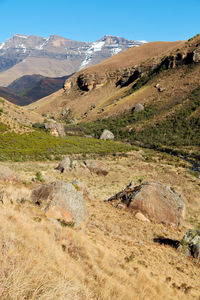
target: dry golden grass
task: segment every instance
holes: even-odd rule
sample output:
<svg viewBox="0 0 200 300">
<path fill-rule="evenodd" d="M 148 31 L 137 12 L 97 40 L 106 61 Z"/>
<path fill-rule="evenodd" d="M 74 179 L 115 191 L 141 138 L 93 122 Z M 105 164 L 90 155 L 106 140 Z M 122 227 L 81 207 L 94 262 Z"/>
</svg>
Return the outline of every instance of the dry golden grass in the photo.
<svg viewBox="0 0 200 300">
<path fill-rule="evenodd" d="M 172 161 L 158 155 L 154 155 L 150 163 L 145 160 L 150 154 L 145 151 L 131 152 L 128 157 L 107 157 L 102 159 L 109 169 L 109 174 L 105 177 L 95 175 L 80 166 L 70 172 L 61 174 L 53 169 L 57 166 L 57 162 L 2 163 L 11 167 L 20 175 L 25 184 L 7 185 L 4 197 L 7 201 L 0 208 L 0 252 L 1 267 L 0 276 L 0 299 L 38 299 L 46 300 L 63 299 L 111 299 L 131 299 L 198 299 L 200 292 L 199 284 L 200 266 L 195 260 L 187 258 L 171 247 L 158 244 L 152 241 L 155 237 L 162 236 L 174 239 L 180 239 L 183 235 L 185 229 L 194 226 L 190 219 L 196 215 L 196 223 L 200 222 L 199 216 L 200 210 L 199 195 L 200 189 L 199 180 L 188 173 L 187 169 L 182 167 L 180 162 Z M 136 183 L 141 179 L 148 180 L 157 180 L 171 186 L 187 198 L 187 212 L 186 221 L 183 229 L 169 227 L 153 222 L 149 224 L 136 220 L 130 212 L 112 207 L 110 204 L 104 202 L 107 198 L 123 188 L 133 179 Z M 36 171 L 40 171 L 48 181 L 48 177 L 70 181 L 75 178 L 79 179 L 86 184 L 92 197 L 87 200 L 89 215 L 86 233 L 66 227 L 57 226 L 46 218 L 41 210 L 29 202 L 29 191 L 37 182 L 29 183 L 35 176 Z M 21 204 L 15 200 L 21 196 L 28 200 Z M 5 189 L 5 185 L 2 182 L 0 190 Z"/>
<path fill-rule="evenodd" d="M 40 115 L 32 111 L 31 111 L 24 107 L 20 107 L 0 97 L 0 110 L 4 111 L 0 114 L 0 122 L 5 124 L 9 126 L 11 130 L 17 133 L 22 133 L 27 132 L 31 130 L 29 126 L 33 123 L 40 122 L 42 122 L 44 118 Z"/>
</svg>

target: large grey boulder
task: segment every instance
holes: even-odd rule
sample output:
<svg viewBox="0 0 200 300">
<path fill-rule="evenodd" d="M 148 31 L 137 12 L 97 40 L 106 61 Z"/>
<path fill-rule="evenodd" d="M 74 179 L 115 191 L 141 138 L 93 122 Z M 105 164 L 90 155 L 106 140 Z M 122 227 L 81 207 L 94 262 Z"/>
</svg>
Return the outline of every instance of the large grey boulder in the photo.
<svg viewBox="0 0 200 300">
<path fill-rule="evenodd" d="M 178 248 L 179 251 L 187 255 L 190 255 L 200 261 L 200 229 L 195 230 L 196 229 L 191 230 L 187 230 L 183 238 L 180 242 L 180 244 Z"/>
<path fill-rule="evenodd" d="M 128 208 L 134 212 L 140 212 L 149 218 L 152 218 L 156 220 L 165 224 L 181 225 L 183 221 L 185 209 L 185 202 L 183 198 L 178 194 L 172 190 L 169 186 L 165 186 L 158 182 L 154 182 L 150 183 L 146 182 L 138 186 L 128 185 L 125 189 L 109 199 L 107 200 L 115 203 L 115 201 L 124 203 Z"/>
<path fill-rule="evenodd" d="M 114 134 L 110 131 L 106 129 L 105 129 L 102 134 L 101 133 L 100 139 L 107 140 L 113 140 L 114 138 Z"/>
<path fill-rule="evenodd" d="M 79 225 L 87 220 L 87 210 L 85 202 L 81 193 L 77 191 L 75 187 L 71 183 L 60 181 L 56 181 L 51 183 L 47 184 L 40 185 L 32 190 L 31 198 L 33 202 L 38 205 L 44 210 L 47 217 L 51 219 L 55 219 L 61 221 L 65 221 L 63 222 L 72 224 Z"/>
</svg>

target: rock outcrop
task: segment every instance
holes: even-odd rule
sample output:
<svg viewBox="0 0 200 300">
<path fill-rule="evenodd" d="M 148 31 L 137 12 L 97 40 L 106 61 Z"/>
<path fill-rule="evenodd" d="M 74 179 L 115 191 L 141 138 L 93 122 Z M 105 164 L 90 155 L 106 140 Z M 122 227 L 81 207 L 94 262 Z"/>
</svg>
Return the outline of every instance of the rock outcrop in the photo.
<svg viewBox="0 0 200 300">
<path fill-rule="evenodd" d="M 101 74 L 96 72 L 89 72 L 88 69 L 81 72 L 76 73 L 65 82 L 64 89 L 68 93 L 71 89 L 87 92 L 102 86 L 109 82 L 113 82 L 116 87 L 125 87 L 133 83 L 133 88 L 141 78 L 144 85 L 150 78 L 166 69 L 171 69 L 183 64 L 200 63 L 200 51 L 199 36 L 192 38 L 198 42 L 187 43 L 180 49 L 173 50 L 172 52 L 167 55 L 163 57 L 159 56 L 155 59 L 151 60 L 147 60 L 139 65 L 134 65 L 127 67 L 123 68 L 119 68 L 111 71 L 105 70 L 105 72 L 101 72 Z M 161 87 L 157 89 L 161 92 L 165 91 L 167 89 L 165 87 Z"/>
<path fill-rule="evenodd" d="M 114 138 L 114 134 L 110 131 L 106 129 L 105 129 L 102 134 L 101 133 L 100 139 L 107 140 L 113 140 Z"/>
<path fill-rule="evenodd" d="M 190 255 L 197 259 L 199 262 L 200 260 L 200 229 L 196 230 L 188 230 L 185 234 L 183 238 L 180 242 L 180 244 L 178 248 L 178 250 L 188 256 L 190 256 Z"/>
<path fill-rule="evenodd" d="M 54 120 L 49 120 L 48 122 L 43 125 L 45 125 L 45 129 L 49 130 L 51 135 L 58 137 L 59 136 L 63 137 L 66 136 L 65 132 L 64 125 L 60 123 L 58 123 Z"/>
<path fill-rule="evenodd" d="M 107 199 L 115 205 L 116 201 L 118 205 L 119 202 L 125 203 L 128 208 L 134 212 L 140 212 L 149 218 L 151 218 L 168 225 L 181 225 L 183 221 L 184 216 L 185 202 L 183 198 L 169 187 L 165 186 L 158 182 L 154 182 L 150 183 L 146 182 L 138 186 L 128 185 L 125 189 L 109 199 Z"/>
<path fill-rule="evenodd" d="M 77 191 L 73 184 L 67 182 L 59 181 L 55 181 L 55 182 L 47 184 L 40 185 L 32 190 L 31 198 L 33 202 L 38 205 L 44 210 L 47 217 L 49 218 L 58 220 L 67 223 L 78 225 L 80 225 L 87 220 L 87 210 L 85 202 L 81 193 Z"/>
</svg>

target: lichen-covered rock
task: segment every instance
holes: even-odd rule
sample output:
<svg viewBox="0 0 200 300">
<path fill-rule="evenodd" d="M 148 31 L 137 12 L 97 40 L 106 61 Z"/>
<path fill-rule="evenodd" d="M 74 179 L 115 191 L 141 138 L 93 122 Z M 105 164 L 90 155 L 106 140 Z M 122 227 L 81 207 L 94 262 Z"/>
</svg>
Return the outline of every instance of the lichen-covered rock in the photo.
<svg viewBox="0 0 200 300">
<path fill-rule="evenodd" d="M 113 140 L 114 138 L 114 134 L 110 131 L 106 129 L 105 129 L 102 134 L 101 133 L 100 139 L 107 140 Z"/>
<path fill-rule="evenodd" d="M 73 223 L 76 225 L 79 225 L 87 220 L 87 210 L 85 202 L 81 193 L 77 191 L 75 187 L 71 183 L 60 181 L 55 181 L 55 182 L 47 184 L 40 185 L 32 190 L 31 198 L 33 202 L 38 205 L 44 210 L 47 217 L 53 219 L 51 218 L 61 221 Z"/>
<path fill-rule="evenodd" d="M 109 199 L 107 201 L 116 202 L 114 201 L 125 203 L 129 209 L 135 212 L 139 211 L 140 212 L 149 218 L 152 218 L 156 220 L 165 224 L 181 225 L 183 221 L 185 205 L 184 200 L 180 195 L 175 192 L 169 187 L 165 186 L 158 182 L 154 182 L 150 183 L 147 182 L 135 187 L 130 183 L 125 189 Z"/>
<path fill-rule="evenodd" d="M 188 230 L 185 234 L 183 238 L 180 242 L 180 245 L 177 250 L 183 253 L 188 256 L 189 255 L 193 256 L 195 258 L 200 261 L 200 229 L 198 230 Z"/>
</svg>

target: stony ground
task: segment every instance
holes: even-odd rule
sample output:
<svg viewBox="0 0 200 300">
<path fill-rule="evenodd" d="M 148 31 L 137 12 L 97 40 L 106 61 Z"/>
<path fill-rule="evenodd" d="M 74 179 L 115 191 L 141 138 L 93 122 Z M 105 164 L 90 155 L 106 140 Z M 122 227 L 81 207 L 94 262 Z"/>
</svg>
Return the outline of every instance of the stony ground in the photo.
<svg viewBox="0 0 200 300">
<path fill-rule="evenodd" d="M 27 256 L 26 250 L 30 232 L 35 231 L 33 237 L 38 232 L 38 240 L 31 237 L 32 249 L 39 249 L 38 254 L 44 262 L 47 258 L 46 269 L 50 275 L 55 272 L 49 265 L 56 266 L 59 277 L 63 281 L 63 270 L 67 268 L 67 273 L 72 280 L 71 284 L 77 288 L 73 292 L 69 288 L 67 296 L 63 292 L 66 287 L 62 286 L 61 291 L 56 294 L 54 288 L 37 295 L 30 291 L 31 297 L 25 298 L 25 291 L 16 298 L 13 293 L 12 284 L 9 289 L 0 289 L 2 293 L 1 299 L 56 299 L 82 299 L 199 299 L 200 293 L 199 279 L 200 275 L 200 264 L 192 258 L 187 258 L 169 245 L 164 245 L 154 242 L 155 238 L 162 237 L 180 241 L 186 229 L 197 227 L 200 223 L 200 204 L 199 200 L 200 186 L 200 179 L 194 176 L 188 169 L 186 163 L 170 157 L 148 151 L 141 150 L 132 152 L 125 156 L 95 157 L 91 158 L 100 160 L 109 170 L 108 176 L 100 176 L 93 174 L 82 166 L 83 157 L 75 157 L 78 161 L 78 166 L 71 171 L 61 174 L 55 168 L 59 162 L 1 163 L 12 168 L 21 177 L 22 182 L 15 185 L 7 185 L 8 204 L 2 205 L 1 216 L 7 226 L 7 236 L 3 235 L 6 240 L 11 239 L 10 234 L 17 236 L 23 245 L 23 255 Z M 29 190 L 40 183 L 32 180 L 37 172 L 41 172 L 42 176 L 46 182 L 56 179 L 70 181 L 77 179 L 81 181 L 87 186 L 90 196 L 86 201 L 89 213 L 89 217 L 85 233 L 69 228 L 58 228 L 47 219 L 39 209 L 34 207 L 27 201 L 22 205 L 9 200 L 17 194 L 27 194 L 27 200 Z M 145 181 L 158 181 L 171 187 L 186 198 L 186 216 L 183 228 L 167 227 L 152 220 L 149 224 L 135 219 L 132 213 L 124 209 L 116 208 L 104 201 L 128 185 L 132 179 L 136 184 Z M 44 259 L 40 243 L 45 235 L 44 247 L 48 247 L 48 256 Z M 19 228 L 19 223 L 23 220 L 29 230 L 24 235 L 25 225 Z M 6 275 L 0 276 L 0 280 L 4 284 Z M 16 219 L 15 227 L 11 226 L 12 218 Z M 56 261 L 56 255 L 62 260 L 62 265 Z M 30 285 L 34 286 L 33 282 L 26 284 L 31 291 Z M 0 228 L 1 236 L 4 229 L 2 224 Z M 1 183 L 1 188 L 5 188 L 5 183 Z M 37 284 L 37 272 L 34 278 Z M 17 247 L 12 244 L 13 250 Z"/>
</svg>

